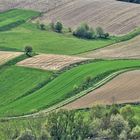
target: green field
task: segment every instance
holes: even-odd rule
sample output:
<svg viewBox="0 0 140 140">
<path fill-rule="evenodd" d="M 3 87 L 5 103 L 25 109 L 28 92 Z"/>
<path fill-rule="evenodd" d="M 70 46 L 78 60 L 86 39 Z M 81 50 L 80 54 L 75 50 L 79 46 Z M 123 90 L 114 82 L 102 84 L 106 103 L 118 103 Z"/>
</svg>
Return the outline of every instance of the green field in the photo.
<svg viewBox="0 0 140 140">
<path fill-rule="evenodd" d="M 0 13 L 0 31 L 3 31 L 8 30 L 14 27 L 18 27 L 17 26 L 22 24 L 26 22 L 28 20 L 39 15 L 39 12 L 37 12 L 29 10 L 25 10 L 13 9 L 14 10 L 10 10 L 6 12 Z"/>
<path fill-rule="evenodd" d="M 54 33 L 56 32 L 46 31 L 42 31 L 38 28 L 36 24 L 30 23 L 29 22 L 21 25 L 8 31 L 0 32 L 0 50 L 8 50 L 23 51 L 25 46 L 28 45 L 32 46 L 34 51 L 36 52 L 47 53 L 62 54 L 66 54 L 70 55 L 82 53 L 100 48 L 122 41 L 130 39 L 135 36 L 139 34 L 140 34 L 140 29 L 138 29 L 126 35 L 118 37 L 111 37 L 108 39 L 101 39 L 89 40 L 79 39 L 71 35 L 66 33 L 62 34 Z M 21 10 L 17 9 L 19 10 L 13 10 L 3 13 L 0 14 L 0 26 L 6 26 L 7 28 L 7 23 L 10 24 L 10 22 L 18 22 L 18 20 L 23 21 L 21 20 L 26 20 L 34 16 L 37 16 L 39 13 L 31 11 Z"/>
<path fill-rule="evenodd" d="M 4 69 L 0 71 L 0 105 L 1 107 L 13 101 L 22 96 L 35 87 L 45 80 L 49 78 L 51 74 L 51 72 L 49 72 L 38 70 L 26 68 L 14 66 L 11 66 L 11 67 Z"/>
<path fill-rule="evenodd" d="M 68 97 L 70 92 L 73 91 L 73 87 L 76 85 L 78 86 L 82 84 L 87 76 L 92 76 L 90 77 L 94 78 L 104 73 L 111 71 L 115 71 L 128 68 L 140 67 L 140 60 L 112 60 L 107 61 L 100 61 L 94 62 L 87 64 L 81 65 L 65 72 L 63 73 L 55 79 L 39 90 L 30 95 L 26 96 L 0 108 L 0 114 L 1 116 L 6 115 L 10 115 L 8 112 L 15 112 L 11 115 L 19 115 L 29 113 L 40 110 L 41 109 L 47 108 L 54 104 L 55 104 L 67 98 Z M 6 83 L 5 86 L 6 88 Z"/>
</svg>

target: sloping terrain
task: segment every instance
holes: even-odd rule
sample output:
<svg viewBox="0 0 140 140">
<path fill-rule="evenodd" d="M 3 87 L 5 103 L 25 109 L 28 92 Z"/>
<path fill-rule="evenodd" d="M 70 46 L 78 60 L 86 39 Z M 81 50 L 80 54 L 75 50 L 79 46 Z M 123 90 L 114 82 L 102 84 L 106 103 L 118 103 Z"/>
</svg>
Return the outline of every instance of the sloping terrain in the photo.
<svg viewBox="0 0 140 140">
<path fill-rule="evenodd" d="M 113 34 L 123 34 L 128 32 L 134 29 L 135 28 L 140 26 L 140 5 L 126 2 L 124 2 L 113 0 L 75 0 L 71 2 L 48 12 L 42 17 L 40 19 L 43 23 L 59 20 L 63 22 L 66 26 L 75 27 L 81 23 L 84 22 L 88 23 L 94 27 L 100 26 L 104 28 L 107 31 Z"/>
<path fill-rule="evenodd" d="M 4 51 L 0 51 L 0 65 L 3 64 L 11 59 L 12 59 L 22 54 L 21 52 L 10 52 Z"/>
<path fill-rule="evenodd" d="M 88 58 L 77 57 L 62 55 L 45 54 L 44 54 L 39 54 L 41 55 L 37 55 L 31 58 L 26 59 L 16 64 L 19 66 L 29 67 L 33 68 L 37 68 L 45 70 L 59 70 L 64 68 L 65 67 L 75 63 L 83 61 L 88 60 Z"/>
<path fill-rule="evenodd" d="M 67 3 L 68 2 L 73 0 L 0 0 L 0 11 L 5 11 L 10 9 L 17 8 L 30 9 L 43 12 L 44 11 L 48 11 L 54 8 Z"/>
<path fill-rule="evenodd" d="M 140 89 L 139 85 L 140 81 L 140 71 L 138 70 L 134 71 L 133 71 L 122 74 L 118 76 L 100 88 L 90 93 L 75 101 L 63 107 L 63 108 L 68 109 L 76 109 L 92 107 L 95 104 L 102 104 L 123 103 L 139 102 L 140 100 Z"/>
<path fill-rule="evenodd" d="M 24 23 L 28 20 L 39 15 L 39 12 L 35 12 L 30 10 L 24 10 L 12 9 L 14 10 L 10 10 L 6 12 L 0 13 L 0 31 L 3 31 L 8 30 L 12 28 L 16 27 Z"/>
<path fill-rule="evenodd" d="M 20 67 L 15 66 L 6 67 L 6 68 L 0 70 L 0 104 L 1 108 L 2 106 L 14 101 L 15 100 L 27 94 L 29 94 L 30 91 L 35 88 L 40 84 L 46 80 L 51 76 L 51 72 L 44 71 L 32 69 Z"/>
<path fill-rule="evenodd" d="M 46 84 L 45 86 L 38 90 L 33 93 L 23 97 L 13 102 L 6 105 L 0 107 L 0 116 L 8 115 L 20 115 L 30 113 L 35 111 L 36 112 L 40 110 L 48 108 L 66 99 L 75 95 L 74 90 L 74 86 L 78 87 L 82 85 L 89 76 L 96 80 L 93 82 L 103 79 L 114 71 L 119 71 L 125 69 L 132 68 L 136 68 L 140 67 L 140 60 L 111 60 L 109 61 L 99 61 L 81 65 L 73 68 L 61 74 L 53 80 Z M 14 112 L 11 114 L 9 114 L 9 112 Z"/>
<path fill-rule="evenodd" d="M 117 58 L 115 59 L 119 58 L 117 59 L 124 58 L 140 58 L 140 36 L 138 36 L 128 41 L 123 42 L 112 45 L 111 46 L 100 49 L 93 51 L 82 54 L 80 56 L 91 58 Z"/>
</svg>

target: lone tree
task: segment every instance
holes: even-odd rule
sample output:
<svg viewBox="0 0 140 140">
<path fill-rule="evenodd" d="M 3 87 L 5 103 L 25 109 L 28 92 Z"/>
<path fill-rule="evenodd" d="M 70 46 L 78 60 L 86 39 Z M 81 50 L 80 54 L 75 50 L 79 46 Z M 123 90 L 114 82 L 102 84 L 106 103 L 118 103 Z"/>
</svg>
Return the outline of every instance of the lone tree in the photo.
<svg viewBox="0 0 140 140">
<path fill-rule="evenodd" d="M 31 57 L 32 56 L 32 52 L 33 50 L 31 46 L 26 46 L 25 48 L 25 52 L 27 56 Z"/>
<path fill-rule="evenodd" d="M 44 24 L 40 24 L 40 28 L 41 30 L 45 30 L 45 25 Z"/>
<path fill-rule="evenodd" d="M 63 28 L 63 26 L 61 22 L 56 22 L 55 26 L 55 30 L 56 32 L 61 33 Z"/>
</svg>

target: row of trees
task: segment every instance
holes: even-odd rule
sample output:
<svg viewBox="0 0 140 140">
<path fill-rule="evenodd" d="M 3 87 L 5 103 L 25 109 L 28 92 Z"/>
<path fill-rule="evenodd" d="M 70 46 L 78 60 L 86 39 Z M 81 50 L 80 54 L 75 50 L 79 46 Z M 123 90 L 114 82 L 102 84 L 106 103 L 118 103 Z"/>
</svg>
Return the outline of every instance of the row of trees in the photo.
<svg viewBox="0 0 140 140">
<path fill-rule="evenodd" d="M 54 22 L 50 23 L 49 27 L 50 27 L 51 30 L 59 33 L 62 33 L 63 27 L 62 23 L 60 22 L 52 23 Z M 46 28 L 45 24 L 40 24 L 39 27 L 41 30 L 46 30 Z"/>
<path fill-rule="evenodd" d="M 73 33 L 73 35 L 78 37 L 81 38 L 89 39 L 104 38 L 105 39 L 109 37 L 109 33 L 105 33 L 103 29 L 101 27 L 97 27 L 95 30 L 91 27 L 90 27 L 86 24 L 80 24 L 82 25 L 78 27 Z"/>
<path fill-rule="evenodd" d="M 71 30 L 73 29 L 69 28 L 68 27 L 68 32 L 73 32 L 74 37 L 75 36 L 79 38 L 88 39 L 92 39 L 103 38 L 105 39 L 109 37 L 109 33 L 106 33 L 101 27 L 97 27 L 95 30 L 87 24 L 82 24 L 74 31 Z M 62 33 L 64 28 L 63 29 L 63 24 L 60 22 L 53 23 L 53 22 L 49 24 L 49 28 L 53 31 L 60 33 Z M 40 24 L 39 27 L 41 30 L 46 30 L 46 28 L 44 24 Z"/>
<path fill-rule="evenodd" d="M 47 116 L 46 120 L 42 121 L 38 121 L 32 125 L 29 122 L 27 128 L 24 128 L 23 131 L 19 132 L 18 126 L 14 126 L 16 131 L 12 131 L 11 136 L 7 137 L 7 139 L 26 140 L 88 140 L 86 139 L 91 140 L 95 139 L 104 140 L 137 140 L 140 138 L 140 126 L 138 126 L 137 121 L 134 116 L 135 116 L 133 109 L 129 104 L 125 106 L 120 109 L 116 106 L 114 105 L 110 107 L 97 105 L 93 107 L 90 111 L 71 111 L 63 110 L 51 113 Z M 8 129 L 4 130 L 0 130 L 0 132 L 4 131 L 6 135 L 10 134 L 9 127 L 8 125 Z"/>
</svg>

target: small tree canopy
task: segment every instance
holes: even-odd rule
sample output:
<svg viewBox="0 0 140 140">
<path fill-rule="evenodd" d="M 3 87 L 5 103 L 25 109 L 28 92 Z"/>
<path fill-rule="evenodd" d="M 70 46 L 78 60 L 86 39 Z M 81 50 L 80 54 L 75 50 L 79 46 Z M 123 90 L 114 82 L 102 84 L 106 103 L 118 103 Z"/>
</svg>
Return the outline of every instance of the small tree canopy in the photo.
<svg viewBox="0 0 140 140">
<path fill-rule="evenodd" d="M 56 22 L 55 26 L 55 30 L 56 32 L 61 33 L 63 28 L 63 26 L 61 22 Z"/>
<path fill-rule="evenodd" d="M 26 46 L 25 48 L 25 52 L 27 56 L 31 57 L 32 56 L 32 52 L 33 50 L 31 46 Z"/>
</svg>

